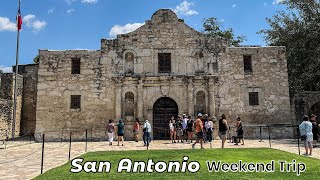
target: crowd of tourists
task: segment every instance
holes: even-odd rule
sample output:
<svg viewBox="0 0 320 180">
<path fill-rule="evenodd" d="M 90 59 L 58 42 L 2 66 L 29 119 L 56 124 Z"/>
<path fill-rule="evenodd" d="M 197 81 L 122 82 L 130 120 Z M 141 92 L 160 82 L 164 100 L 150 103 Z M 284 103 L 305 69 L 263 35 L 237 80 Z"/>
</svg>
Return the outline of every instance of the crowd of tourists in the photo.
<svg viewBox="0 0 320 180">
<path fill-rule="evenodd" d="M 170 138 L 172 143 L 192 143 L 192 148 L 195 148 L 196 143 L 200 143 L 202 149 L 203 147 L 203 143 L 208 143 L 212 142 L 214 129 L 212 119 L 206 114 L 202 115 L 200 112 L 195 120 L 185 114 L 181 115 L 183 116 L 178 115 L 176 120 L 173 115 L 169 121 L 168 127 L 170 134 Z M 113 120 L 109 120 L 107 127 L 109 145 L 111 145 L 114 140 L 114 134 L 117 133 L 117 138 L 118 146 L 124 146 L 124 140 L 123 138 L 125 130 L 125 126 L 122 120 L 123 119 L 119 119 L 118 124 L 115 124 Z M 231 130 L 227 123 L 226 117 L 224 113 L 219 121 L 219 136 L 222 141 L 221 147 L 224 148 L 227 132 Z M 243 134 L 243 130 L 242 123 L 240 118 L 238 116 L 237 121 L 234 125 L 235 129 L 235 135 L 233 135 L 232 140 L 237 146 L 242 139 L 242 145 L 244 145 Z M 144 146 L 149 146 L 151 139 L 151 134 L 152 128 L 148 120 L 145 120 L 143 126 L 143 138 Z M 135 143 L 139 141 L 140 125 L 139 119 L 137 117 L 132 128 Z M 195 142 L 193 143 L 193 139 Z"/>
<path fill-rule="evenodd" d="M 114 134 L 116 131 L 118 139 L 117 141 L 119 143 L 116 145 L 120 146 L 120 142 L 123 147 L 124 145 L 124 138 L 123 138 L 125 130 L 125 126 L 121 118 L 119 120 L 118 124 L 115 125 L 113 120 L 109 120 L 109 122 L 107 126 L 107 130 L 108 136 L 109 145 L 112 145 L 112 143 L 114 139 Z M 152 129 L 150 124 L 148 120 L 145 120 L 143 127 L 143 136 L 144 146 L 148 146 L 150 144 L 151 140 L 151 131 Z M 140 123 L 138 118 L 136 118 L 136 120 L 133 126 L 133 130 L 134 138 L 135 142 L 138 142 L 140 129 Z"/>
<path fill-rule="evenodd" d="M 303 120 L 301 124 L 299 126 L 300 131 L 301 139 L 304 143 L 305 151 L 305 156 L 311 156 L 313 148 L 317 147 L 317 143 L 320 135 L 320 124 L 317 123 L 316 118 L 317 117 L 315 114 L 311 114 L 310 117 L 306 115 L 304 117 L 303 115 Z"/>
</svg>

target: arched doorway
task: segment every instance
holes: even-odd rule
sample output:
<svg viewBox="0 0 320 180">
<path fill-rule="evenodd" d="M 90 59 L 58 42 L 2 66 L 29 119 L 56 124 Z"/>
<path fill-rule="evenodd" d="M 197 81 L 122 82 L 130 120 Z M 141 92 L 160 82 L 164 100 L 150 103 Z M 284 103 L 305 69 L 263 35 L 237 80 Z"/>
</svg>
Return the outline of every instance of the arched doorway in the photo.
<svg viewBox="0 0 320 180">
<path fill-rule="evenodd" d="M 169 121 L 172 116 L 177 117 L 178 113 L 178 106 L 176 102 L 172 99 L 167 97 L 163 97 L 158 99 L 155 103 L 153 107 L 153 129 L 154 139 L 166 139 L 170 138 L 169 125 Z"/>
</svg>

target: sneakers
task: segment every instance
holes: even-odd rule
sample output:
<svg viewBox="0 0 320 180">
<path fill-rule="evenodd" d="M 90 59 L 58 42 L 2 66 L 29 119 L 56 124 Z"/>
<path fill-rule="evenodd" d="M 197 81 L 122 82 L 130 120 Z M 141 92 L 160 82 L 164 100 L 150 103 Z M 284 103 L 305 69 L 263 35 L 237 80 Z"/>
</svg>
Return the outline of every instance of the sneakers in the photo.
<svg viewBox="0 0 320 180">
<path fill-rule="evenodd" d="M 309 156 L 310 155 L 306 153 L 302 154 L 305 156 Z"/>
<path fill-rule="evenodd" d="M 195 149 L 195 144 L 192 144 L 192 149 Z"/>
</svg>

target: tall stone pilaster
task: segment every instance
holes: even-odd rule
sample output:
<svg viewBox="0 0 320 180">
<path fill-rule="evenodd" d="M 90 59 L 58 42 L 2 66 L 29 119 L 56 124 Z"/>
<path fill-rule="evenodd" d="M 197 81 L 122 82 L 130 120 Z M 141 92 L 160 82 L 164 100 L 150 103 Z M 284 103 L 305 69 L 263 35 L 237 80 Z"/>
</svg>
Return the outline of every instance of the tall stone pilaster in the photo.
<svg viewBox="0 0 320 180">
<path fill-rule="evenodd" d="M 116 86 L 116 94 L 115 109 L 115 118 L 119 118 L 122 117 L 122 112 L 121 114 L 122 110 L 122 87 L 121 83 L 117 83 Z"/>
<path fill-rule="evenodd" d="M 189 79 L 188 84 L 188 113 L 189 115 L 193 115 L 194 113 L 194 91 L 193 86 L 194 88 L 192 81 L 192 79 Z"/>
<path fill-rule="evenodd" d="M 215 93 L 214 80 L 215 79 L 211 78 L 210 77 L 208 85 L 209 87 L 209 99 L 208 97 L 209 103 L 208 101 L 209 106 L 209 110 L 210 116 L 213 116 L 211 117 L 215 116 Z"/>
<path fill-rule="evenodd" d="M 137 91 L 137 116 L 138 118 L 142 118 L 143 114 L 143 84 L 142 80 L 139 80 L 139 84 L 136 86 L 138 86 Z"/>
</svg>

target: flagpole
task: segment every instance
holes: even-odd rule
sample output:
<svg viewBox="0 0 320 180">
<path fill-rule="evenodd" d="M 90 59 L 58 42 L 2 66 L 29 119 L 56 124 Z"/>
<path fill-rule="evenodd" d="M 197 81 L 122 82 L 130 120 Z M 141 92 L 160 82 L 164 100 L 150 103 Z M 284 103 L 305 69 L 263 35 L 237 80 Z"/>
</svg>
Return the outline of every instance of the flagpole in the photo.
<svg viewBox="0 0 320 180">
<path fill-rule="evenodd" d="M 21 29 L 17 28 L 17 39 L 16 54 L 16 58 L 15 75 L 14 92 L 14 97 L 13 108 L 13 112 L 12 129 L 12 139 L 16 138 L 15 137 L 15 131 L 16 115 L 16 111 L 17 107 L 16 103 L 17 99 L 17 88 L 18 76 L 18 72 L 19 56 L 19 46 L 20 34 L 20 30 Z M 20 0 L 19 1 L 19 6 L 18 8 L 20 12 Z M 17 18 L 17 24 L 19 23 L 18 16 Z"/>
</svg>

